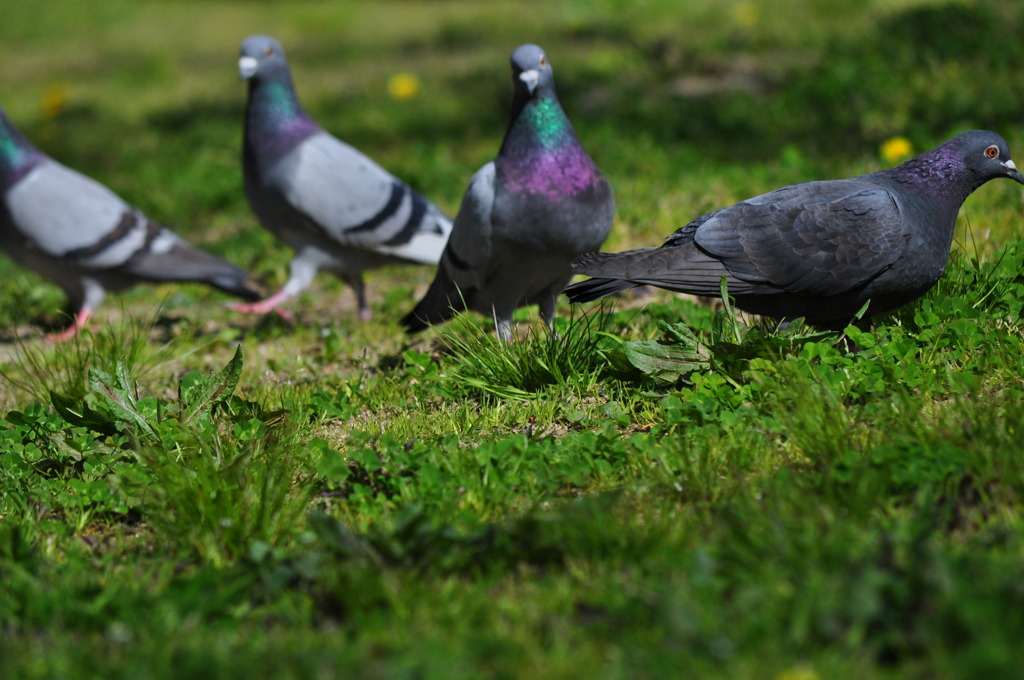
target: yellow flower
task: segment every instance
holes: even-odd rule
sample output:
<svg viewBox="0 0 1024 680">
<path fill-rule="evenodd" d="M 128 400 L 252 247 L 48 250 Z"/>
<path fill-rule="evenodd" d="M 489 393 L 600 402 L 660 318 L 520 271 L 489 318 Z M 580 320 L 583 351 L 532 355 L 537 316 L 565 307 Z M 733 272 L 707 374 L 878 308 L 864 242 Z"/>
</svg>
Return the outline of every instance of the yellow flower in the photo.
<svg viewBox="0 0 1024 680">
<path fill-rule="evenodd" d="M 746 27 L 750 27 L 759 23 L 761 17 L 760 10 L 757 4 L 749 0 L 744 0 L 734 5 L 732 10 L 733 18 L 739 25 Z"/>
<path fill-rule="evenodd" d="M 44 93 L 40 104 L 42 117 L 47 120 L 51 120 L 60 115 L 65 108 L 67 101 L 67 86 L 63 83 L 54 83 L 49 86 Z"/>
<path fill-rule="evenodd" d="M 800 665 L 784 670 L 775 676 L 775 680 L 820 680 L 820 676 L 811 667 Z"/>
<path fill-rule="evenodd" d="M 894 137 L 885 141 L 881 147 L 881 154 L 885 161 L 891 164 L 904 160 L 912 154 L 912 147 L 910 143 L 906 138 L 900 137 Z"/>
<path fill-rule="evenodd" d="M 420 88 L 420 83 L 417 77 L 410 73 L 397 73 L 389 78 L 387 82 L 387 91 L 392 98 L 401 101 L 406 101 L 414 98 L 418 95 Z"/>
</svg>

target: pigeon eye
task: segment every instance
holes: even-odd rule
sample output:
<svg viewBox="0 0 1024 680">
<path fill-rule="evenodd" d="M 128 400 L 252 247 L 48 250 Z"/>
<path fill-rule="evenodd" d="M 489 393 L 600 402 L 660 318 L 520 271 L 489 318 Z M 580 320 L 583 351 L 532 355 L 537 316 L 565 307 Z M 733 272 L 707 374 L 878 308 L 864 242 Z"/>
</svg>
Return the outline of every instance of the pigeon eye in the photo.
<svg viewBox="0 0 1024 680">
<path fill-rule="evenodd" d="M 264 55 L 265 57 L 269 57 L 273 55 L 274 51 L 272 47 L 267 47 L 265 50 Z"/>
<path fill-rule="evenodd" d="M 546 66 L 547 64 L 546 56 L 542 55 L 539 61 L 539 65 L 542 67 Z"/>
<path fill-rule="evenodd" d="M 991 145 L 984 152 L 986 156 L 991 159 L 997 158 L 999 155 L 999 150 L 997 146 Z"/>
</svg>

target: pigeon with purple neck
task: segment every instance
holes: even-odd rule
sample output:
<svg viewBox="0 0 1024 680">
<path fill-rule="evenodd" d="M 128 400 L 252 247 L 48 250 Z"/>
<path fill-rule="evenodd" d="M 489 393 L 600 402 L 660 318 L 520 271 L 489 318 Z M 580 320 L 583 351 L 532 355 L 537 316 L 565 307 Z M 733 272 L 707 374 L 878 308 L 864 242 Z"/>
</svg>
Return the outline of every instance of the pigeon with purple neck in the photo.
<svg viewBox="0 0 1024 680">
<path fill-rule="evenodd" d="M 511 56 L 514 90 L 510 121 L 497 157 L 476 172 L 466 192 L 436 276 L 426 294 L 402 322 L 409 332 L 419 331 L 467 309 L 493 317 L 499 337 L 511 340 L 511 316 L 518 307 L 536 304 L 548 328 L 552 328 L 556 298 L 572 276 L 570 264 L 575 256 L 599 248 L 610 232 L 614 216 L 614 202 L 610 184 L 581 145 L 557 97 L 551 65 L 541 47 L 529 44 L 518 47 Z"/>
<path fill-rule="evenodd" d="M 848 179 L 810 182 L 785 187 L 699 217 L 672 234 L 662 246 L 616 253 L 588 253 L 574 261 L 573 272 L 594 277 L 571 286 L 565 291 L 572 303 L 597 299 L 635 286 L 650 285 L 693 295 L 718 296 L 723 277 L 738 309 L 782 320 L 801 318 L 821 329 L 842 330 L 869 303 L 866 316 L 892 310 L 924 295 L 940 278 L 948 261 L 957 215 L 967 196 L 991 179 L 1008 178 L 1024 184 L 1024 177 L 1012 161 L 1006 141 L 994 132 L 972 129 L 898 166 Z"/>
<path fill-rule="evenodd" d="M 451 229 L 451 221 L 435 206 L 362 153 L 323 130 L 301 107 L 295 92 L 287 60 L 279 42 L 268 36 L 254 35 L 242 42 L 238 73 L 248 85 L 242 160 L 245 192 L 250 206 L 262 225 L 295 251 L 288 280 L 280 291 L 260 302 L 232 306 L 239 311 L 262 314 L 274 310 L 288 316 L 279 306 L 309 286 L 320 269 L 334 273 L 355 290 L 359 316 L 365 320 L 370 318 L 362 272 L 389 264 L 412 263 L 437 265 Z"/>
<path fill-rule="evenodd" d="M 201 282 L 246 299 L 258 299 L 261 295 L 251 284 L 248 274 L 234 265 L 194 247 L 125 202 L 105 186 L 53 160 L 31 144 L 0 109 L 0 246 L 18 263 L 59 285 L 65 292 L 73 319 L 66 329 L 50 337 L 58 341 L 70 338 L 82 329 L 108 290 L 119 291 L 140 282 Z"/>
</svg>

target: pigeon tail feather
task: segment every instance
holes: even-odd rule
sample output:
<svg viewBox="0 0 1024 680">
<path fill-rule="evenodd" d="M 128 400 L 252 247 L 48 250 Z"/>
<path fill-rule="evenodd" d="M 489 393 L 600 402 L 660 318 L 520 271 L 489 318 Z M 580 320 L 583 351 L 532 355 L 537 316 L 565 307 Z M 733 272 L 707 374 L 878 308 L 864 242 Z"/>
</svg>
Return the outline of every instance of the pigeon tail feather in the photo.
<svg viewBox="0 0 1024 680">
<path fill-rule="evenodd" d="M 126 271 L 143 279 L 158 282 L 199 282 L 208 284 L 228 293 L 247 300 L 259 300 L 262 294 L 252 284 L 248 273 L 223 259 L 185 243 L 179 242 L 166 252 L 158 253 L 139 253 L 124 266 Z"/>
<path fill-rule="evenodd" d="M 412 334 L 425 330 L 430 325 L 441 323 L 450 319 L 457 313 L 465 310 L 467 306 L 464 294 L 457 285 L 443 270 L 439 269 L 438 273 L 424 296 L 414 309 L 405 316 L 400 323 L 405 328 L 407 333 Z"/>
<path fill-rule="evenodd" d="M 640 285 L 630 281 L 607 278 L 594 278 L 578 282 L 567 287 L 564 292 L 571 303 L 587 302 L 606 297 Z"/>
<path fill-rule="evenodd" d="M 248 301 L 259 301 L 262 297 L 262 293 L 254 287 L 243 271 L 240 275 L 219 275 L 212 278 L 208 279 L 207 283 L 227 293 L 231 294 Z"/>
</svg>

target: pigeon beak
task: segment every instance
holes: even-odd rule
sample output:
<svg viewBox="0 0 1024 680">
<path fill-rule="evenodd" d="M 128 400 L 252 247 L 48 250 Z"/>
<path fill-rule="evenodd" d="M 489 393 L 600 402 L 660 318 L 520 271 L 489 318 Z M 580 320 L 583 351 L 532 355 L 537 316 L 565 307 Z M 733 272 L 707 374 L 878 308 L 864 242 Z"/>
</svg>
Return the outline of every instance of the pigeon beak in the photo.
<svg viewBox="0 0 1024 680">
<path fill-rule="evenodd" d="M 524 82 L 530 94 L 532 94 L 536 88 L 539 80 L 539 71 L 536 69 L 529 69 L 531 70 L 523 71 L 518 78 Z"/>
<path fill-rule="evenodd" d="M 239 59 L 238 65 L 239 69 L 239 76 L 241 80 L 248 80 L 255 74 L 258 68 L 258 60 L 252 57 L 244 56 Z"/>
<path fill-rule="evenodd" d="M 1017 168 L 1015 164 L 1012 160 L 1006 160 L 1003 164 L 1006 168 L 1008 177 L 1024 185 L 1024 176 Z"/>
</svg>

